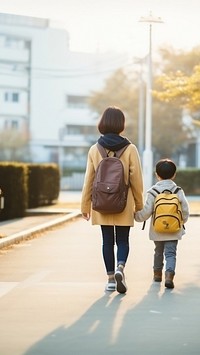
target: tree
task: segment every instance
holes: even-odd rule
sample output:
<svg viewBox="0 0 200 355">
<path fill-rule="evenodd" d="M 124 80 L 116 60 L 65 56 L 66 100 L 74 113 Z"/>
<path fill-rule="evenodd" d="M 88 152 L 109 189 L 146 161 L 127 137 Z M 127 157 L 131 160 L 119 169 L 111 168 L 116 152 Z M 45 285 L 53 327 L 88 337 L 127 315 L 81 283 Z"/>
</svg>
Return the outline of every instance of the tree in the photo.
<svg viewBox="0 0 200 355">
<path fill-rule="evenodd" d="M 157 160 L 163 157 L 173 157 L 186 140 L 187 136 L 187 132 L 183 126 L 181 114 L 180 109 L 175 106 L 171 104 L 170 106 L 166 103 L 162 103 L 162 106 L 158 100 L 154 100 L 153 109 L 153 125 L 152 123 L 153 131 L 153 145 L 155 153 Z"/>
<path fill-rule="evenodd" d="M 28 147 L 28 139 L 25 134 L 17 131 L 13 129 L 7 129 L 5 130 L 0 132 L 0 160 L 5 161 L 28 161 L 30 157 L 29 158 Z"/>
<path fill-rule="evenodd" d="M 159 71 L 163 73 L 168 74 L 171 72 L 176 72 L 178 71 L 183 72 L 187 75 L 190 75 L 192 72 L 194 67 L 199 64 L 200 47 L 195 47 L 192 51 L 186 52 L 188 51 L 178 50 L 178 51 L 171 47 L 165 47 L 167 46 L 163 47 L 160 47 L 159 52 L 161 59 L 161 60 L 158 64 Z"/>
<path fill-rule="evenodd" d="M 182 116 L 183 116 L 183 107 L 180 100 L 170 98 L 167 94 L 167 90 L 163 89 L 163 78 L 169 77 L 172 73 L 184 71 L 189 75 L 192 71 L 195 64 L 199 62 L 200 49 L 195 48 L 192 52 L 176 51 L 173 48 L 165 47 L 160 49 L 161 62 L 157 64 L 157 66 L 155 71 L 157 76 L 154 76 L 153 105 L 153 144 L 159 157 L 160 156 L 172 156 L 176 155 L 190 138 L 192 133 L 192 128 L 184 124 Z M 165 82 L 167 86 L 168 81 Z"/>
<path fill-rule="evenodd" d="M 199 91 L 200 83 L 200 66 L 199 62 L 200 52 L 200 47 L 196 47 L 190 52 L 182 52 L 175 57 L 173 55 L 173 63 L 178 60 L 179 65 L 177 65 L 178 70 L 174 70 L 172 66 L 169 65 L 165 67 L 167 69 L 163 73 L 157 80 L 157 90 L 154 91 L 154 97 L 155 97 L 162 102 L 175 105 L 180 106 L 181 109 L 185 109 L 189 110 L 192 120 L 193 125 L 199 127 L 200 125 L 200 89 Z M 170 53 L 163 49 L 162 50 L 163 57 L 168 58 Z"/>
<path fill-rule="evenodd" d="M 195 47 L 191 52 L 187 53 L 183 52 L 175 57 L 175 59 L 173 55 L 173 66 L 178 58 L 177 66 L 178 70 L 173 70 L 172 66 L 169 65 L 165 67 L 165 70 L 162 75 L 157 78 L 157 90 L 153 91 L 153 96 L 168 106 L 175 105 L 181 108 L 181 110 L 187 109 L 190 113 L 191 118 L 192 117 L 191 124 L 187 126 L 187 131 L 186 139 L 190 137 L 195 135 L 195 127 L 200 127 L 200 89 L 199 91 L 200 83 L 200 67 L 199 63 L 200 51 L 200 47 Z M 164 57 L 167 58 L 169 53 L 163 50 L 165 54 Z"/>
<path fill-rule="evenodd" d="M 137 76 L 135 73 L 131 75 L 124 73 L 123 69 L 119 69 L 110 77 L 106 81 L 103 90 L 99 91 L 93 92 L 89 100 L 89 106 L 101 115 L 105 109 L 109 106 L 115 106 L 120 107 L 125 114 L 126 118 L 126 133 L 133 141 L 137 141 L 138 119 L 138 81 Z"/>
<path fill-rule="evenodd" d="M 152 143 L 154 152 L 157 158 L 163 157 L 174 157 L 180 149 L 191 136 L 191 132 L 189 127 L 185 126 L 182 118 L 183 108 L 182 103 L 177 100 L 162 99 L 162 95 L 166 95 L 166 90 L 163 86 L 163 79 L 171 75 L 170 73 L 183 72 L 188 74 L 181 77 L 182 80 L 190 74 L 197 63 L 199 64 L 200 48 L 196 48 L 191 52 L 178 52 L 171 48 L 160 48 L 160 54 L 161 58 L 159 62 L 154 65 L 153 71 L 154 75 L 153 80 L 153 86 L 152 125 Z M 138 101 L 139 87 L 138 74 L 134 73 L 131 75 L 124 70 L 120 69 L 106 80 L 104 89 L 99 92 L 93 92 L 90 102 L 91 107 L 100 114 L 104 111 L 105 107 L 112 105 L 119 106 L 126 114 L 128 128 L 127 132 L 133 141 L 138 145 Z M 198 87 L 198 81 L 193 81 L 193 88 Z"/>
<path fill-rule="evenodd" d="M 199 91 L 200 83 L 200 65 L 195 66 L 191 75 L 187 75 L 181 71 L 178 71 L 174 73 L 170 73 L 169 75 L 164 74 L 158 78 L 158 83 L 161 87 L 160 91 L 155 91 L 154 94 L 159 100 L 169 103 L 170 102 L 177 102 L 177 104 L 184 108 L 188 108 L 192 112 L 196 112 L 200 110 L 200 89 Z"/>
</svg>

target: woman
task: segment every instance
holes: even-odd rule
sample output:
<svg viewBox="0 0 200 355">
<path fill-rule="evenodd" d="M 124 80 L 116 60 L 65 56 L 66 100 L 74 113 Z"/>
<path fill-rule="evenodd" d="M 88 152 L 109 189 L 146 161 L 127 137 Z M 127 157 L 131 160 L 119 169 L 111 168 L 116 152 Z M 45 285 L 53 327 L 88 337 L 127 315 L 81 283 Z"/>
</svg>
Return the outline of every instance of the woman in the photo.
<svg viewBox="0 0 200 355">
<path fill-rule="evenodd" d="M 129 187 L 126 207 L 121 213 L 111 214 L 103 214 L 92 209 L 91 201 L 92 189 L 96 170 L 102 158 L 96 144 L 90 147 L 88 154 L 87 164 L 82 194 L 81 207 L 82 215 L 84 219 L 89 220 L 91 215 L 92 225 L 101 225 L 102 239 L 103 243 L 102 252 L 108 279 L 106 286 L 106 291 L 114 291 L 116 288 L 119 293 L 125 293 L 127 290 L 124 274 L 124 269 L 129 253 L 129 236 L 130 228 L 134 222 L 134 212 L 143 209 L 143 184 L 140 160 L 136 146 L 120 134 L 124 131 L 125 123 L 125 118 L 123 113 L 118 107 L 108 107 L 103 114 L 98 125 L 98 129 L 102 136 L 98 139 L 98 143 L 105 148 L 109 156 L 124 147 L 127 146 L 120 159 L 124 167 L 125 180 Z M 114 249 L 115 241 L 117 246 L 117 268 L 115 272 L 115 256 Z"/>
</svg>

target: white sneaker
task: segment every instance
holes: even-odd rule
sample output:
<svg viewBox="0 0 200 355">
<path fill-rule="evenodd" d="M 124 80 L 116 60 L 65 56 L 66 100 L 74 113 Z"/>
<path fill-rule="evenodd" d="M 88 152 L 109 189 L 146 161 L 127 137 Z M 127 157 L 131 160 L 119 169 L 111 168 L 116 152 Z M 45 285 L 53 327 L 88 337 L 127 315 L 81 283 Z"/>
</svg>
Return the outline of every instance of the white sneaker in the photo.
<svg viewBox="0 0 200 355">
<path fill-rule="evenodd" d="M 111 292 L 116 290 L 116 284 L 113 280 L 113 282 L 108 282 L 106 285 L 105 290 L 107 291 L 111 291 Z"/>
<path fill-rule="evenodd" d="M 117 268 L 116 272 L 115 272 L 116 288 L 119 293 L 126 293 L 127 289 L 127 287 L 125 281 L 125 277 L 123 271 L 122 272 L 121 268 Z"/>
</svg>

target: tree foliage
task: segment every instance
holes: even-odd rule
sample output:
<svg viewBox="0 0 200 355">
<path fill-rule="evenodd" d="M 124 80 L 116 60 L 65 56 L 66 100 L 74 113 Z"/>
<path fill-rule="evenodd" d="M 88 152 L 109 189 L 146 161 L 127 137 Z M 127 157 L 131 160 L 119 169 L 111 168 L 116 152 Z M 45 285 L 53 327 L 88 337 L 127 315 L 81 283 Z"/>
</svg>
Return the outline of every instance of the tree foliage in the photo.
<svg viewBox="0 0 200 355">
<path fill-rule="evenodd" d="M 196 47 L 190 52 L 183 52 L 175 53 L 173 50 L 161 49 L 162 56 L 165 64 L 162 71 L 162 75 L 158 76 L 157 81 L 157 88 L 154 92 L 154 96 L 160 100 L 169 103 L 173 102 L 173 103 L 182 108 L 187 108 L 192 112 L 196 112 L 200 110 L 200 93 L 199 89 L 200 85 L 200 47 Z M 171 62 L 168 60 L 171 56 Z"/>
<path fill-rule="evenodd" d="M 200 65 L 195 66 L 191 75 L 186 75 L 183 71 L 178 71 L 174 73 L 164 74 L 158 78 L 158 83 L 161 87 L 161 91 L 155 91 L 154 95 L 160 100 L 167 102 L 165 103 L 175 102 L 182 107 L 190 109 L 190 111 L 195 112 L 200 110 Z"/>
<path fill-rule="evenodd" d="M 160 47 L 159 51 L 161 59 L 160 63 L 159 61 L 159 66 L 160 72 L 167 74 L 171 72 L 184 72 L 187 76 L 191 75 L 192 72 L 194 67 L 199 64 L 200 47 L 196 47 L 191 51 L 176 50 L 172 47 L 168 47 L 164 46 L 166 47 Z"/>
<path fill-rule="evenodd" d="M 182 118 L 183 108 L 188 107 L 196 109 L 200 106 L 200 94 L 198 89 L 200 82 L 200 68 L 199 64 L 200 48 L 197 48 L 190 52 L 176 51 L 172 48 L 164 47 L 160 49 L 160 59 L 159 63 L 155 63 L 153 70 L 153 89 L 152 116 L 152 141 L 153 149 L 157 158 L 174 156 L 181 148 L 189 138 L 191 134 L 190 128 L 185 126 Z M 93 92 L 90 101 L 91 107 L 100 114 L 102 113 L 107 106 L 115 105 L 119 107 L 125 112 L 127 121 L 128 133 L 135 133 L 129 136 L 138 145 L 138 119 L 139 85 L 138 74 L 134 73 L 131 75 L 124 70 L 120 69 L 108 78 L 102 91 L 97 92 Z M 144 113 L 145 111 L 145 94 L 144 96 Z"/>
<path fill-rule="evenodd" d="M 29 158 L 28 147 L 28 138 L 26 134 L 15 130 L 16 129 L 7 129 L 5 130 L 0 132 L 0 160 L 5 161 L 28 161 L 30 157 Z"/>
<path fill-rule="evenodd" d="M 158 160 L 161 157 L 170 157 L 176 154 L 177 151 L 185 141 L 187 137 L 187 130 L 184 129 L 181 116 L 180 109 L 173 105 L 169 105 L 165 103 L 160 104 L 160 102 L 154 99 L 153 112 L 153 144 L 155 152 Z"/>
<path fill-rule="evenodd" d="M 126 133 L 133 141 L 137 140 L 138 114 L 138 80 L 137 75 L 129 75 L 125 73 L 123 69 L 119 69 L 110 77 L 106 81 L 104 87 L 102 91 L 97 91 L 93 92 L 89 100 L 89 106 L 101 115 L 105 109 L 109 106 L 115 106 L 120 107 L 125 114 L 126 118 Z"/>
</svg>

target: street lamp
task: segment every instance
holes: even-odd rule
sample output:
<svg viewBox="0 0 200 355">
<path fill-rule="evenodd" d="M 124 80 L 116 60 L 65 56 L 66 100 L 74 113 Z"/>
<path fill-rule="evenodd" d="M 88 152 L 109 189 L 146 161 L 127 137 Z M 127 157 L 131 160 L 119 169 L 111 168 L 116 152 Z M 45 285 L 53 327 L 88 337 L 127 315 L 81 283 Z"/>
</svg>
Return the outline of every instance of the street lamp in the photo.
<svg viewBox="0 0 200 355">
<path fill-rule="evenodd" d="M 152 23 L 163 23 L 160 17 L 152 16 L 152 13 L 150 12 L 149 16 L 140 18 L 139 22 L 143 22 L 149 24 L 149 42 L 148 65 L 148 71 L 146 87 L 146 107 L 145 130 L 145 148 L 143 154 L 143 167 L 144 181 L 145 191 L 152 186 L 153 168 L 153 164 L 152 141 Z"/>
<path fill-rule="evenodd" d="M 144 88 L 143 71 L 143 67 L 145 62 L 146 64 L 146 57 L 142 58 L 134 57 L 133 60 L 134 60 L 133 63 L 137 65 L 139 65 L 139 70 L 137 71 L 138 75 L 138 85 L 139 89 L 138 96 L 138 147 L 139 155 L 142 156 L 144 149 Z"/>
</svg>

